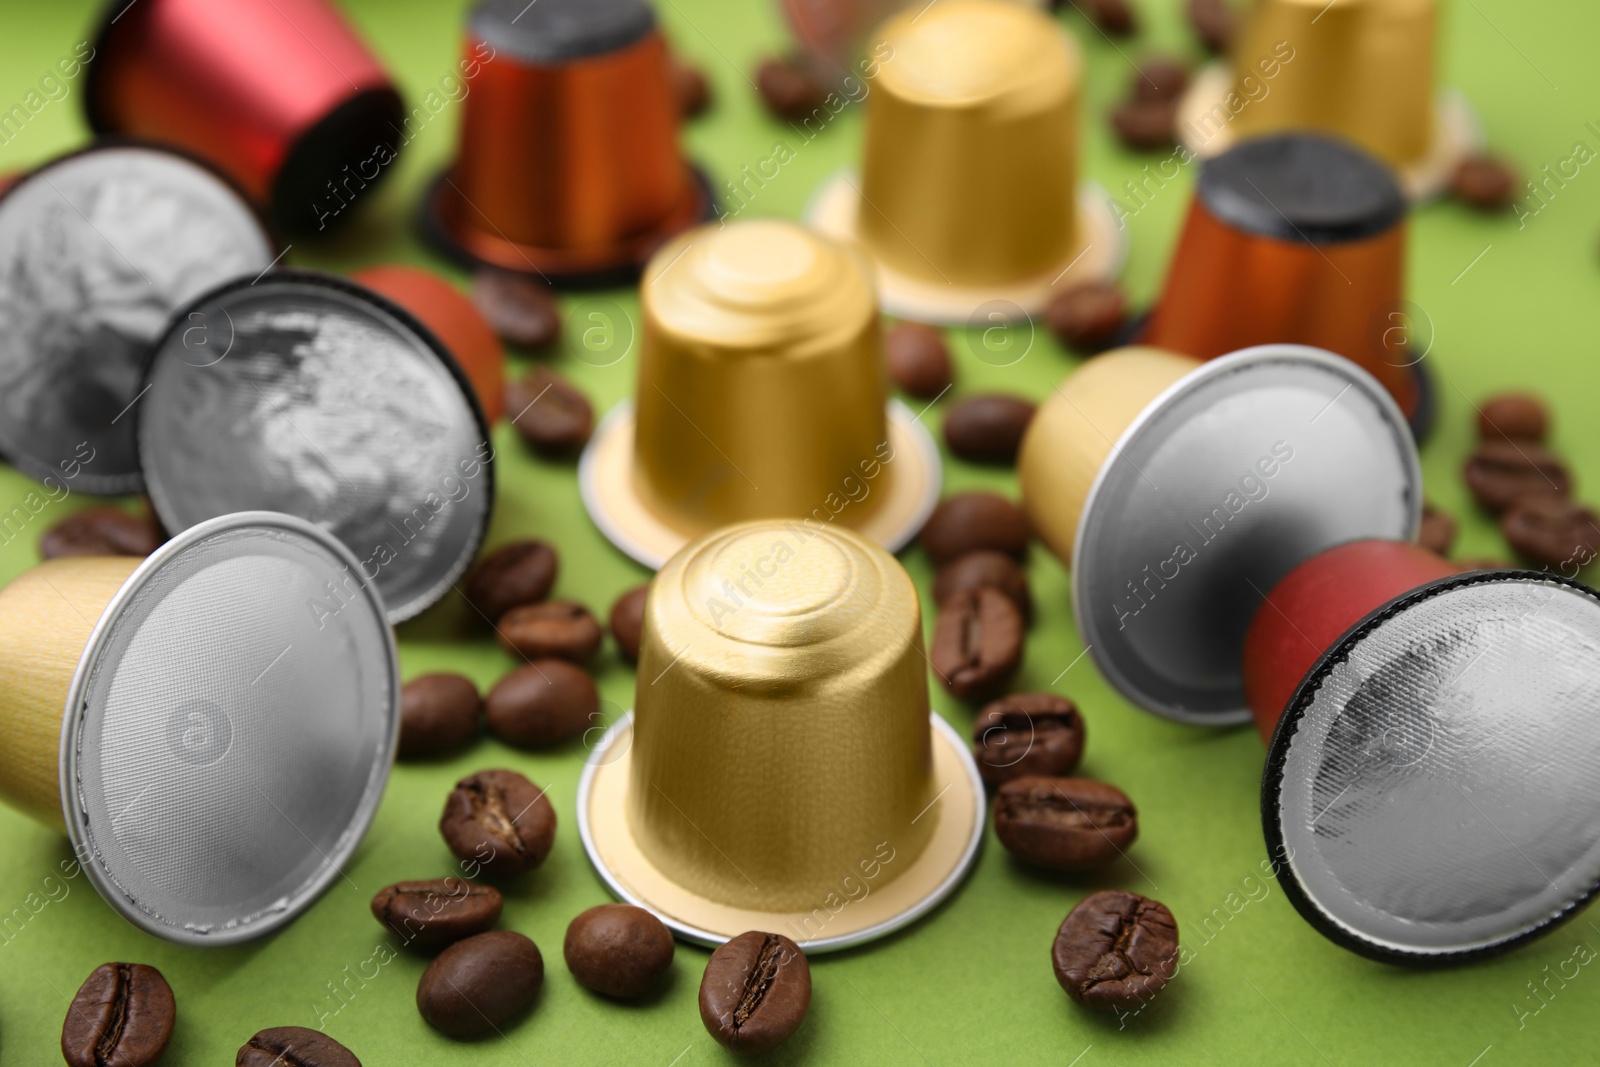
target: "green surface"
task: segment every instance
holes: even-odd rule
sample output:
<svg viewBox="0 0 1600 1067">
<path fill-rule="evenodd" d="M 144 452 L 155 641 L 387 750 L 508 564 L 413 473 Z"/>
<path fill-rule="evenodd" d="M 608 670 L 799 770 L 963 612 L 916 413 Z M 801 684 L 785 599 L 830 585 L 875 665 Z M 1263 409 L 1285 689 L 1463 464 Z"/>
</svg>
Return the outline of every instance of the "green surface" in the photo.
<svg viewBox="0 0 1600 1067">
<path fill-rule="evenodd" d="M 1439 1063 L 1592 1062 L 1600 997 L 1600 916 L 1592 909 L 1548 939 L 1492 962 L 1444 973 L 1414 973 L 1371 963 L 1332 946 L 1302 921 L 1259 867 L 1265 859 L 1256 806 L 1263 747 L 1253 732 L 1188 729 L 1139 713 L 1114 695 L 1080 652 L 1061 565 L 1037 551 L 1030 571 L 1039 611 L 1018 689 L 1057 689 L 1080 702 L 1090 723 L 1084 773 L 1116 782 L 1139 803 L 1144 829 L 1128 861 L 1091 878 L 1047 878 L 1019 868 L 990 840 L 968 883 L 932 917 L 884 942 L 814 961 L 815 1001 L 806 1025 L 772 1062 L 831 1064 Z M 559 960 L 564 927 L 577 912 L 608 897 L 582 852 L 572 812 L 583 747 L 529 755 L 486 740 L 449 762 L 397 766 L 375 825 L 342 879 L 293 927 L 252 945 L 215 951 L 184 949 L 147 937 L 115 916 L 82 877 L 63 879 L 64 840 L 0 809 L 0 1063 L 52 1063 L 68 998 L 95 965 L 110 959 L 156 964 L 175 987 L 181 1020 L 166 1062 L 225 1064 L 254 1030 L 271 1025 L 322 1025 L 369 1064 L 581 1062 L 690 1065 L 733 1060 L 702 1029 L 694 999 L 706 951 L 680 945 L 670 987 L 647 1005 L 616 1006 L 578 988 Z M 1437 334 L 1430 363 L 1441 384 L 1439 429 L 1423 454 L 1430 496 L 1463 517 L 1461 555 L 1506 555 L 1492 524 L 1471 512 L 1457 473 L 1473 437 L 1470 399 L 1507 385 L 1544 389 L 1557 407 L 1556 445 L 1584 476 L 1600 467 L 1600 423 L 1590 415 L 1600 374 L 1591 354 L 1600 321 L 1594 244 L 1600 213 L 1600 177 L 1571 163 L 1538 216 L 1483 218 L 1447 202 L 1425 206 L 1414 220 L 1409 290 Z M 447 788 L 463 772 L 494 765 L 514 766 L 548 787 L 562 825 L 548 864 L 509 892 L 503 925 L 533 936 L 546 955 L 548 980 L 534 1013 L 503 1037 L 455 1045 L 424 1026 L 412 1003 L 423 960 L 394 950 L 366 909 L 371 893 L 395 879 L 445 876 L 453 864 L 434 827 Z M 1579 142 L 1600 149 L 1600 68 L 1593 59 L 1600 7 L 1576 0 L 1522 6 L 1510 0 L 1471 0 L 1450 7 L 1443 29 L 1444 73 L 1478 105 L 1493 144 L 1532 172 L 1563 164 Z M 761 0 L 659 0 L 673 42 L 707 69 L 719 94 L 714 112 L 687 129 L 688 146 L 720 182 L 788 147 L 793 157 L 751 200 L 746 213 L 795 216 L 823 176 L 856 156 L 861 110 L 852 106 L 812 142 L 763 115 L 745 76 L 784 36 L 770 8 Z M 1087 891 L 1112 885 L 1152 894 L 1173 908 L 1189 955 L 1176 983 L 1146 1013 L 1120 1021 L 1077 1010 L 1053 981 L 1047 951 L 1059 920 Z M 603 542 L 582 512 L 572 467 L 533 460 L 502 425 L 498 431 L 500 494 L 490 541 L 539 535 L 562 552 L 558 593 L 605 611 L 614 596 L 647 576 Z M 461 106 L 450 103 L 420 132 L 385 191 L 330 243 L 295 243 L 287 262 L 346 270 L 395 259 L 439 266 L 416 242 L 408 219 L 425 180 L 450 156 Z M 1084 170 L 1114 191 L 1163 156 L 1135 157 L 1114 146 L 1101 115 L 1128 82 L 1130 58 L 1158 48 L 1198 55 L 1172 0 L 1142 0 L 1148 29 L 1132 42 L 1108 43 L 1076 13 L 1061 16 L 1088 56 Z M 437 0 L 347 0 L 345 5 L 416 102 L 456 63 L 462 3 Z M 91 3 L 0 0 L 0 107 L 19 100 L 85 35 Z M 489 685 L 513 664 L 489 639 L 470 633 L 457 602 L 400 629 L 404 674 L 450 668 Z M 1130 220 L 1129 290 L 1143 303 L 1157 290 L 1193 176 L 1185 172 Z M 955 335 L 960 393 L 992 387 L 1040 397 L 1075 365 L 1042 331 L 1023 360 L 1002 369 L 978 358 L 966 337 Z M 0 170 L 32 165 L 83 142 L 78 82 L 0 149 Z M 573 328 L 553 363 L 584 387 L 602 411 L 630 391 L 636 352 L 583 352 Z M 634 676 L 608 646 L 596 665 L 610 716 L 630 704 Z M 947 488 L 1014 487 L 1011 476 L 947 461 Z M 0 547 L 0 580 L 36 561 L 33 530 Z M 595 309 L 634 313 L 633 295 L 617 291 L 569 300 L 576 322 Z M 23 499 L 32 484 L 0 469 L 0 511 Z M 73 496 L 38 516 L 38 531 L 91 501 Z M 936 691 L 936 702 L 960 730 L 972 713 Z M 932 572 L 914 549 L 903 560 L 924 592 Z"/>
</svg>

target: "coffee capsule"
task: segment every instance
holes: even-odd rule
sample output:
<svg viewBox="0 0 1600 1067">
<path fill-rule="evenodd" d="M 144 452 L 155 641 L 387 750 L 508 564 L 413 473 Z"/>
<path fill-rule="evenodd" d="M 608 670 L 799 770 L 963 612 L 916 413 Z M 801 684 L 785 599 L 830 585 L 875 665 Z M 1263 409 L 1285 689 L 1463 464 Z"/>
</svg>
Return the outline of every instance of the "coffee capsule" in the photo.
<svg viewBox="0 0 1600 1067">
<path fill-rule="evenodd" d="M 895 552 L 913 537 L 937 503 L 942 467 L 930 434 L 903 404 L 889 400 L 879 314 L 866 267 L 850 249 L 793 224 L 776 220 L 743 220 L 690 231 L 662 249 L 648 267 L 641 289 L 641 351 L 636 399 L 613 410 L 598 428 L 580 463 L 580 486 L 590 515 L 610 541 L 639 562 L 656 568 L 692 538 L 729 523 L 760 518 L 801 518 L 851 527 Z"/>
<path fill-rule="evenodd" d="M 752 928 L 786 934 L 810 954 L 862 943 L 913 922 L 951 892 L 974 862 L 985 824 L 984 790 L 966 744 L 930 707 L 918 595 L 896 559 L 851 530 L 798 520 L 743 523 L 713 532 L 686 546 L 654 577 L 646 603 L 635 710 L 608 730 L 582 774 L 578 798 L 579 833 L 599 874 L 620 898 L 654 911 L 682 937 L 713 945 Z"/>
<path fill-rule="evenodd" d="M 504 404 L 504 353 L 499 340 L 473 301 L 435 273 L 402 264 L 387 264 L 360 270 L 351 279 L 401 306 L 416 318 L 443 343 L 472 384 L 477 399 L 491 427 L 501 416 Z"/>
<path fill-rule="evenodd" d="M 678 143 L 679 109 L 671 81 L 668 52 L 652 9 L 641 0 L 480 0 L 468 19 L 466 55 L 482 62 L 463 107 L 458 157 L 427 193 L 422 212 L 423 231 L 443 252 L 465 262 L 535 275 L 553 282 L 601 282 L 631 278 L 664 240 L 708 218 L 713 204 L 705 181 L 686 163 Z"/>
<path fill-rule="evenodd" d="M 1276 585 L 1254 619 L 1244 646 L 1246 690 L 1269 753 L 1261 801 L 1266 843 L 1287 897 L 1312 926 L 1344 948 L 1387 962 L 1436 967 L 1484 957 L 1547 933 L 1600 891 L 1600 632 L 1600 594 L 1548 571 L 1463 572 L 1419 546 L 1391 541 L 1358 541 L 1329 549 L 1301 564 Z"/>
<path fill-rule="evenodd" d="M 852 66 L 860 57 L 873 30 L 894 13 L 909 8 L 921 10 L 926 0 L 782 0 L 778 0 L 778 6 L 802 54 L 821 71 L 839 74 L 850 73 Z M 1044 0 L 1012 0 L 1036 9 L 1046 7 Z"/>
<path fill-rule="evenodd" d="M 491 512 L 494 492 L 493 449 L 470 383 L 440 341 L 410 314 L 372 291 L 329 274 L 283 270 L 254 283 L 243 281 L 215 288 L 181 311 L 156 347 L 138 414 L 138 446 L 152 503 L 165 528 L 177 531 L 233 510 L 271 509 L 311 520 L 341 539 L 360 561 L 353 581 L 376 585 L 395 624 L 416 615 L 447 594 L 478 552 Z"/>
<path fill-rule="evenodd" d="M 1477 113 L 1459 92 L 1437 89 L 1436 58 L 1438 0 L 1257 0 L 1246 8 L 1227 60 L 1200 71 L 1179 107 L 1179 137 L 1189 150 L 1201 156 L 1213 156 L 1248 138 L 1291 131 L 1317 131 L 1354 142 L 1394 169 L 1410 199 L 1426 199 L 1446 189 L 1459 162 L 1484 143 Z"/>
<path fill-rule="evenodd" d="M 216 518 L 179 534 L 145 558 L 81 557 L 44 561 L 0 589 L 0 688 L 6 695 L 7 744 L 0 746 L 0 800 L 70 838 L 76 860 L 107 903 L 136 927 L 164 939 L 191 945 L 224 945 L 259 937 L 290 922 L 339 877 L 375 813 L 392 764 L 399 723 L 398 660 L 380 598 L 349 576 L 358 562 L 336 539 L 304 521 L 266 512 Z"/>
<path fill-rule="evenodd" d="M 1160 297 L 1140 341 L 1205 359 L 1252 345 L 1285 342 L 1323 348 L 1356 362 L 1386 387 L 1409 419 L 1419 411 L 1418 364 L 1427 351 L 1407 342 L 1408 313 L 1403 301 L 1407 203 L 1387 170 L 1376 160 L 1348 144 L 1317 135 L 1292 134 L 1250 141 L 1205 164 Z"/>
<path fill-rule="evenodd" d="M 105 8 L 84 97 L 89 124 L 97 134 L 145 138 L 179 147 L 208 160 L 233 179 L 286 230 L 318 233 L 346 216 L 346 208 L 364 189 L 385 177 L 403 142 L 404 106 L 388 74 L 329 0 L 139 0 L 114 0 Z"/>
<path fill-rule="evenodd" d="M 108 495 L 137 493 L 144 487 L 135 446 L 133 409 L 140 398 L 142 369 L 173 311 L 209 288 L 236 277 L 252 278 L 269 268 L 278 253 L 272 239 L 245 199 L 208 167 L 161 148 L 122 143 L 64 156 L 17 180 L 0 198 L 0 453 L 27 476 L 53 485 L 70 476 L 75 490 Z"/>
<path fill-rule="evenodd" d="M 1407 427 L 1387 393 L 1358 366 L 1328 353 L 1296 345 L 1266 345 L 1205 362 L 1149 348 L 1118 349 L 1081 366 L 1041 405 L 1022 444 L 1018 466 L 1023 504 L 1041 541 L 1071 568 L 1073 608 L 1082 642 L 1108 681 L 1132 703 L 1167 718 L 1199 724 L 1232 724 L 1249 720 L 1239 660 L 1247 628 L 1267 590 L 1298 564 L 1328 546 L 1361 537 L 1411 538 L 1420 522 L 1422 484 L 1416 451 Z"/>
<path fill-rule="evenodd" d="M 839 173 L 818 191 L 807 214 L 823 232 L 858 241 L 873 264 L 885 309 L 898 316 L 934 322 L 965 323 L 996 312 L 1007 318 L 1040 312 L 1054 294 L 1076 283 L 1109 279 L 1119 272 L 1127 245 L 1103 189 L 1076 181 L 1083 64 L 1078 49 L 1062 28 L 1037 11 L 1001 0 L 946 0 L 904 11 L 880 27 L 868 52 L 864 158 L 860 174 Z"/>
</svg>

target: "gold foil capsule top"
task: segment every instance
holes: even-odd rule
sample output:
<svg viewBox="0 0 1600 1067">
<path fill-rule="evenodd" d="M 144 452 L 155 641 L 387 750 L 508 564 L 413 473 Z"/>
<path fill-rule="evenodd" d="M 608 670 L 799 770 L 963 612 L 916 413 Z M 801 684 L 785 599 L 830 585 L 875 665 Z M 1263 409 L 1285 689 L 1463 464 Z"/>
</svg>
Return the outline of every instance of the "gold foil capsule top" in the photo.
<svg viewBox="0 0 1600 1067">
<path fill-rule="evenodd" d="M 931 107 L 969 107 L 1000 102 L 1012 110 L 1046 107 L 1074 92 L 1080 78 L 1081 61 L 1075 48 L 1063 47 L 1059 28 L 1038 12 L 1019 5 L 976 0 L 947 0 L 931 6 L 913 7 L 887 22 L 878 33 L 880 50 L 890 57 L 880 68 L 879 87 L 898 96 Z"/>
</svg>

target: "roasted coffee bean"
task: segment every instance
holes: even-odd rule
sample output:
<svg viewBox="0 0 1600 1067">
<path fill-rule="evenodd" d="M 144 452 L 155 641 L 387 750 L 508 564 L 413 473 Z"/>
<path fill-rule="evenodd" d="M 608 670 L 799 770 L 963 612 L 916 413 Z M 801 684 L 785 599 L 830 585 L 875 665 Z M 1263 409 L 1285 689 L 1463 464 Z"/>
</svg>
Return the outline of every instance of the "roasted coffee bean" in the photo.
<svg viewBox="0 0 1600 1067">
<path fill-rule="evenodd" d="M 401 697 L 401 721 L 398 754 L 401 758 L 435 755 L 459 747 L 476 736 L 483 709 L 483 702 L 474 683 L 462 675 L 450 673 L 433 673 L 414 678 L 403 687 Z"/>
<path fill-rule="evenodd" d="M 1516 565 L 1506 561 L 1483 557 L 1471 557 L 1452 561 L 1453 565 L 1461 572 L 1505 570 L 1516 569 Z"/>
<path fill-rule="evenodd" d="M 953 379 L 952 359 L 943 334 L 937 327 L 915 322 L 897 322 L 886 330 L 884 337 L 885 357 L 891 379 L 903 391 L 918 398 L 932 400 L 949 388 Z"/>
<path fill-rule="evenodd" d="M 968 552 L 987 549 L 1003 552 L 1020 560 L 1025 556 L 1032 528 L 1021 508 L 997 494 L 981 491 L 953 494 L 937 506 L 918 535 L 919 542 L 936 565 L 944 564 Z"/>
<path fill-rule="evenodd" d="M 1500 526 L 1503 536 L 1517 555 L 1535 564 L 1552 567 L 1577 569 L 1594 560 L 1600 548 L 1600 518 L 1592 509 L 1563 497 L 1547 493 L 1533 493 L 1520 496 L 1500 518 Z"/>
<path fill-rule="evenodd" d="M 1508 207 L 1515 197 L 1519 177 L 1515 169 L 1502 160 L 1491 156 L 1481 155 L 1467 158 L 1459 164 L 1453 178 L 1451 190 L 1455 197 L 1470 206 L 1485 211 L 1500 211 Z"/>
<path fill-rule="evenodd" d="M 973 754 L 983 780 L 993 786 L 1018 778 L 1037 776 L 1059 777 L 1071 774 L 1081 759 L 1085 738 L 1085 724 L 1075 704 L 1068 698 L 1046 693 L 1011 694 L 984 707 L 973 724 Z"/>
<path fill-rule="evenodd" d="M 551 601 L 513 608 L 500 619 L 497 629 L 501 644 L 509 651 L 530 659 L 553 657 L 578 662 L 586 661 L 596 652 L 603 638 L 603 632 L 599 623 L 584 605 L 568 601 Z"/>
<path fill-rule="evenodd" d="M 481 561 L 472 572 L 465 585 L 465 597 L 485 619 L 495 622 L 515 607 L 544 601 L 556 580 L 559 560 L 554 549 L 544 541 L 528 540 L 511 543 L 499 548 Z"/>
<path fill-rule="evenodd" d="M 1139 63 L 1136 73 L 1131 81 L 1129 96 L 1135 100 L 1179 100 L 1188 87 L 1190 75 L 1188 66 L 1180 59 L 1169 57 L 1149 57 Z"/>
<path fill-rule="evenodd" d="M 1178 961 L 1178 931 L 1172 914 L 1162 903 L 1127 891 L 1111 890 L 1094 893 L 1074 907 L 1060 927 L 1052 948 L 1052 961 L 1057 980 L 1073 1000 L 1097 1011 L 1131 1011 L 1147 1003 L 1176 973 Z"/>
<path fill-rule="evenodd" d="M 485 269 L 475 273 L 473 287 L 474 304 L 491 328 L 505 343 L 524 348 L 543 348 L 553 344 L 562 333 L 561 309 L 554 291 L 543 281 L 501 270 Z M 521 407 L 507 407 L 513 413 Z"/>
<path fill-rule="evenodd" d="M 756 87 L 768 111 L 777 117 L 790 120 L 802 120 L 810 117 L 824 107 L 830 87 L 799 62 L 791 59 L 768 58 L 759 65 L 756 74 Z"/>
<path fill-rule="evenodd" d="M 1126 301 L 1120 288 L 1107 283 L 1085 283 L 1066 289 L 1051 300 L 1044 313 L 1047 324 L 1058 339 L 1067 347 L 1083 352 L 1098 352 L 1112 343 L 1124 327 L 1127 315 Z"/>
<path fill-rule="evenodd" d="M 998 838 L 1010 853 L 1031 864 L 1060 871 L 1085 871 L 1100 868 L 1116 860 L 1135 841 L 1138 832 L 1136 810 L 1128 797 L 1115 787 L 1091 779 L 1038 776 L 1014 778 L 1000 786 L 994 806 L 994 826 Z"/>
<path fill-rule="evenodd" d="M 501 916 L 503 897 L 497 889 L 455 877 L 423 881 L 401 882 L 381 889 L 372 899 L 370 907 L 375 918 L 395 933 L 404 945 L 427 949 L 437 948 L 491 929 Z"/>
<path fill-rule="evenodd" d="M 674 956 L 674 940 L 671 931 L 656 917 L 642 908 L 626 904 L 610 903 L 590 908 L 575 918 L 569 926 L 564 939 L 563 952 L 567 966 L 577 981 L 586 988 L 610 996 L 625 999 L 639 998 L 650 992 L 670 967 Z"/>
<path fill-rule="evenodd" d="M 1453 516 L 1429 503 L 1425 502 L 1418 537 L 1418 544 L 1441 556 L 1447 556 L 1457 536 L 1457 523 Z"/>
<path fill-rule="evenodd" d="M 462 1040 L 503 1032 L 505 1026 L 531 1007 L 544 982 L 544 967 L 541 953 L 533 941 L 514 931 L 497 930 L 482 933 L 452 944 L 430 963 L 418 984 L 417 1007 L 424 1020 L 442 1033 Z"/>
<path fill-rule="evenodd" d="M 516 771 L 490 768 L 460 780 L 448 798 L 440 822 L 440 832 L 453 854 L 465 862 L 462 870 L 471 878 L 480 872 L 494 878 L 517 875 L 541 865 L 551 849 L 556 831 L 556 813 L 542 790 Z"/>
<path fill-rule="evenodd" d="M 82 985 L 70 1004 L 62 1029 L 61 1050 L 68 1067 L 141 1067 L 157 1062 L 172 1036 L 176 1015 L 175 1001 L 170 987 L 158 969 L 142 964 L 106 963 L 95 969 Z"/>
<path fill-rule="evenodd" d="M 1548 407 L 1539 397 L 1523 393 L 1506 393 L 1489 397 L 1479 407 L 1479 435 L 1486 440 L 1505 438 L 1543 442 L 1548 434 L 1550 419 Z"/>
<path fill-rule="evenodd" d="M 557 744 L 582 734 L 598 720 L 599 694 L 593 680 L 580 668 L 565 660 L 544 658 L 536 660 L 508 674 L 490 690 L 486 703 L 488 727 L 491 733 L 506 743 L 521 747 L 537 747 Z"/>
<path fill-rule="evenodd" d="M 1120 104 L 1110 112 L 1110 121 L 1117 137 L 1124 146 L 1137 151 L 1147 151 L 1168 148 L 1177 141 L 1177 101 L 1150 99 L 1135 99 Z"/>
<path fill-rule="evenodd" d="M 933 585 L 934 604 L 941 605 L 954 594 L 984 587 L 994 588 L 1010 598 L 1026 622 L 1031 621 L 1033 609 L 1031 595 L 1025 572 L 1009 555 L 993 550 L 976 550 L 959 556 L 939 569 Z"/>
<path fill-rule="evenodd" d="M 1021 662 L 1024 642 L 1024 628 L 1021 614 L 1011 600 L 994 588 L 984 587 L 953 595 L 941 605 L 935 626 L 930 662 L 948 690 L 961 700 L 983 700 L 992 698 L 1002 692 L 1015 674 Z"/>
<path fill-rule="evenodd" d="M 1188 0 L 1187 15 L 1190 23 L 1204 46 L 1213 53 L 1222 53 L 1228 50 L 1235 32 L 1236 16 L 1228 0 Z"/>
<path fill-rule="evenodd" d="M 1087 7 L 1087 13 L 1097 26 L 1109 36 L 1117 37 L 1128 36 L 1137 32 L 1138 24 L 1137 14 L 1129 0 L 1083 0 Z"/>
<path fill-rule="evenodd" d="M 707 1030 L 718 1043 L 737 1053 L 754 1054 L 770 1051 L 789 1038 L 803 1022 L 811 1001 L 811 979 L 807 957 L 791 939 L 776 933 L 748 932 L 735 937 L 716 949 L 708 962 L 699 991 L 700 1016 Z"/>
<path fill-rule="evenodd" d="M 671 78 L 681 117 L 688 119 L 697 117 L 709 109 L 712 99 L 710 84 L 703 70 L 698 66 L 675 59 L 671 64 Z"/>
<path fill-rule="evenodd" d="M 153 519 L 134 515 L 114 506 L 104 505 L 87 508 L 64 519 L 46 531 L 40 538 L 38 547 L 41 559 L 86 556 L 121 556 L 144 557 L 154 551 L 166 539 Z"/>
<path fill-rule="evenodd" d="M 546 369 L 536 368 L 522 378 L 509 384 L 506 393 L 506 409 L 516 430 L 525 442 L 542 455 L 558 458 L 574 454 L 588 441 L 594 426 L 594 414 L 592 406 L 584 394 L 567 380 Z"/>
<path fill-rule="evenodd" d="M 943 426 L 946 442 L 954 454 L 971 462 L 994 464 L 1014 464 L 1024 435 L 1036 411 L 1036 405 L 1022 398 L 1003 394 L 983 394 L 962 399 L 953 405 L 946 415 Z"/>
<path fill-rule="evenodd" d="M 609 626 L 624 659 L 630 663 L 637 663 L 641 644 L 645 605 L 649 587 L 648 583 L 631 589 L 616 600 L 609 613 Z"/>
<path fill-rule="evenodd" d="M 1519 497 L 1531 493 L 1550 493 L 1560 496 L 1569 495 L 1571 488 L 1571 479 L 1566 465 L 1558 458 L 1533 441 L 1484 440 L 1468 459 L 1464 473 L 1467 486 L 1479 504 L 1493 513 L 1502 512 Z"/>
<path fill-rule="evenodd" d="M 238 1051 L 235 1067 L 362 1067 L 359 1059 L 346 1047 L 319 1031 L 297 1026 L 287 1026 L 262 1030 Z"/>
</svg>

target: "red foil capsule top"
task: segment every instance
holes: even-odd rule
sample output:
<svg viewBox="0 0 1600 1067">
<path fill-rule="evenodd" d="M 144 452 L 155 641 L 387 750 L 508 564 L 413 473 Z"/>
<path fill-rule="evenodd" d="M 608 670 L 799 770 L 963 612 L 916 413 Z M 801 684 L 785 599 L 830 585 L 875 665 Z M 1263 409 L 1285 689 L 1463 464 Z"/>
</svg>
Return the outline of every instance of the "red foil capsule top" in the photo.
<svg viewBox="0 0 1600 1067">
<path fill-rule="evenodd" d="M 1270 742 L 1277 723 L 1301 683 L 1324 653 L 1349 629 L 1393 599 L 1431 581 L 1457 574 L 1457 568 L 1432 552 L 1408 542 L 1363 539 L 1323 551 L 1294 569 L 1274 587 L 1256 614 L 1246 636 L 1243 659 L 1245 694 L 1262 739 Z"/>
<path fill-rule="evenodd" d="M 360 186 L 376 180 L 394 158 L 403 106 L 388 74 L 328 0 L 144 0 L 131 4 L 113 2 L 102 29 L 86 95 L 87 118 L 95 132 L 143 138 L 183 148 L 209 161 L 233 178 L 286 229 L 316 231 L 340 215 L 343 199 L 333 198 L 330 183 L 350 181 L 345 172 L 367 169 Z"/>
</svg>

